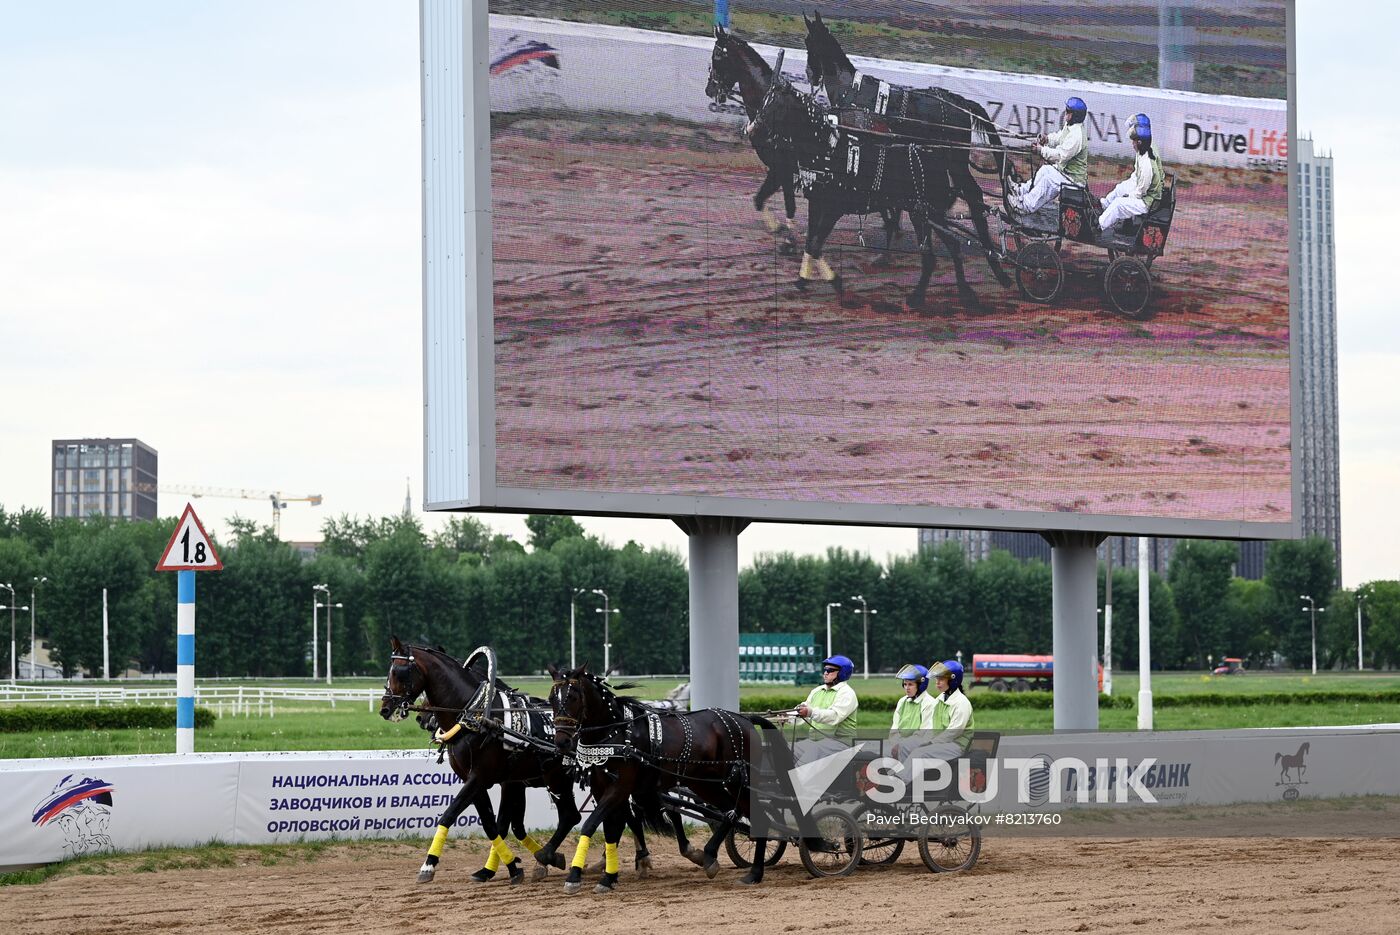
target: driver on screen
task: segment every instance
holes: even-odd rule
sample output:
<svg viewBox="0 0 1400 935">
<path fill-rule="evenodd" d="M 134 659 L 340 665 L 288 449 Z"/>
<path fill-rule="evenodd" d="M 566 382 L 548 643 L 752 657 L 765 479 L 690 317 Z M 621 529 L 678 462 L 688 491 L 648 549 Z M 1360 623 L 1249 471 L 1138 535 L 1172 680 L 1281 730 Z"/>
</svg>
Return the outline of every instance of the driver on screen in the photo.
<svg viewBox="0 0 1400 935">
<path fill-rule="evenodd" d="M 1070 182 L 1087 188 L 1088 143 L 1084 123 L 1087 116 L 1087 104 L 1077 95 L 1066 100 L 1061 129 L 1047 136 L 1041 135 L 1035 148 L 1046 162 L 1037 171 L 1033 180 L 1022 183 L 1007 193 L 1007 204 L 1017 213 L 1029 215 L 1059 196 L 1061 185 Z"/>
<path fill-rule="evenodd" d="M 823 660 L 823 684 L 813 689 L 805 702 L 796 709 L 797 716 L 808 721 L 811 726 L 811 736 L 795 745 L 793 753 L 796 765 L 846 749 L 855 736 L 857 724 L 858 699 L 849 682 L 853 669 L 853 661 L 842 655 L 836 655 Z"/>
<path fill-rule="evenodd" d="M 1165 176 L 1161 161 L 1152 145 L 1152 130 L 1149 118 L 1143 114 L 1136 114 L 1128 138 L 1136 153 L 1133 172 L 1127 179 L 1119 183 L 1103 200 L 1104 211 L 1098 219 L 1099 229 L 1106 232 L 1121 221 L 1146 214 L 1155 207 L 1162 194 Z"/>
</svg>

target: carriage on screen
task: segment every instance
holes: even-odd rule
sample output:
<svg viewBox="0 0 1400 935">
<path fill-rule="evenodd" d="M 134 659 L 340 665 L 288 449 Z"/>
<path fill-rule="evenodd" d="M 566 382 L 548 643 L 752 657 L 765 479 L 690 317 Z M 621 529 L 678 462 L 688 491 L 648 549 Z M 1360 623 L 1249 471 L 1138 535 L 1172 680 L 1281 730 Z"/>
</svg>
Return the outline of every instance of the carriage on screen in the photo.
<svg viewBox="0 0 1400 935">
<path fill-rule="evenodd" d="M 1026 151 L 1006 141 L 1030 138 L 996 126 L 979 103 L 944 89 L 897 86 L 857 71 L 819 15 L 806 21 L 807 77 L 814 93 L 801 93 L 782 73 L 783 50 L 772 68 L 745 41 L 717 26 L 706 92 L 717 105 L 737 96 L 748 118 L 743 133 L 768 171 L 752 202 L 771 232 L 782 233 L 781 251 L 796 253 L 795 191 L 806 197 L 809 208 L 797 286 L 826 281 L 840 294 L 846 284 L 823 255 L 836 224 L 847 215 L 861 218 L 860 245 L 867 246 L 864 218 L 879 215 L 885 233 L 880 263 L 888 263 L 903 214 L 911 219 L 921 259 L 920 279 L 905 300 L 911 309 L 922 309 L 935 263 L 934 238 L 941 242 L 954 267 L 961 302 L 974 310 L 981 303 L 964 275 L 963 246 L 982 252 L 996 281 L 1006 288 L 1013 284 L 1005 269 L 1014 269 L 1016 285 L 1027 299 L 1044 304 L 1057 299 L 1069 274 L 1100 276 L 1108 302 L 1119 313 L 1132 318 L 1146 317 L 1152 290 L 1152 263 L 1163 254 L 1175 209 L 1174 177 L 1149 213 L 1106 232 L 1097 231 L 1098 201 L 1085 186 L 1065 185 L 1060 200 L 1037 212 L 1020 212 L 1007 196 L 1015 180 L 1015 155 Z M 1067 267 L 1062 256 L 1070 244 L 1104 251 L 1107 260 Z M 785 218 L 768 215 L 766 201 L 781 188 L 784 194 Z M 989 217 L 1002 221 L 998 237 L 992 236 Z M 987 199 L 1001 200 L 1005 210 L 994 212 Z M 968 207 L 966 215 L 953 212 L 959 199 Z M 986 176 L 996 179 L 996 188 L 983 189 Z M 978 155 L 991 157 L 991 166 L 977 160 Z"/>
</svg>

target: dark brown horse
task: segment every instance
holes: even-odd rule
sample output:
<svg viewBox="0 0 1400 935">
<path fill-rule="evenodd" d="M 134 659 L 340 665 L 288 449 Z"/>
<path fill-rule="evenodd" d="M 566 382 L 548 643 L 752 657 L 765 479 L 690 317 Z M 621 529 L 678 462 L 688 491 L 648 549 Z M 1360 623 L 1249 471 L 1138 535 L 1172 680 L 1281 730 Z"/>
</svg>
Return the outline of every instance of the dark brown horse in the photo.
<svg viewBox="0 0 1400 935">
<path fill-rule="evenodd" d="M 573 779 L 554 747 L 547 702 L 516 692 L 500 680 L 495 680 L 495 695 L 499 701 L 488 714 L 487 723 L 475 729 L 457 730 L 443 746 L 453 769 L 464 784 L 439 819 L 437 830 L 417 881 L 432 881 L 449 830 L 468 805 L 475 805 L 494 857 L 471 877 L 481 882 L 492 878 L 497 864 L 505 864 L 514 884 L 524 880 L 519 861 L 504 844 L 503 833 L 511 827 L 525 848 L 535 850 L 537 879 L 547 874 L 549 866 L 566 867 L 557 847 L 581 818 L 575 799 Z M 442 713 L 441 721 L 450 722 L 476 700 L 484 676 L 440 649 L 405 644 L 391 637 L 392 657 L 379 714 L 386 719 L 402 719 L 421 695 L 430 714 Z M 527 835 L 524 824 L 524 788 L 546 787 L 558 808 L 559 824 L 551 838 L 541 848 Z M 525 713 L 532 742 L 508 736 L 499 729 L 507 700 Z M 652 866 L 643 835 L 629 809 L 622 817 L 624 824 L 630 823 L 637 842 L 635 865 L 641 875 Z M 496 784 L 502 787 L 502 823 L 496 823 L 486 792 Z"/>
<path fill-rule="evenodd" d="M 636 700 L 618 695 L 586 666 L 571 670 L 548 669 L 555 680 L 549 698 L 555 717 L 556 743 L 571 754 L 586 773 L 597 805 L 580 829 L 581 840 L 566 881 L 566 892 L 578 892 L 592 834 L 603 824 L 607 858 L 605 875 L 598 890 L 612 890 L 617 883 L 616 849 L 622 828 L 617 817 L 626 813 L 631 798 L 651 812 L 648 822 L 659 825 L 655 813 L 662 792 L 682 787 L 717 814 L 724 815 L 700 856 L 683 841 L 682 852 L 701 865 L 712 879 L 718 872 L 717 851 L 739 817 L 750 816 L 749 759 L 754 745 L 759 743 L 755 719 L 717 708 L 691 712 L 638 712 Z M 750 869 L 741 882 L 751 885 L 762 881 L 766 840 L 755 838 L 756 852 Z"/>
</svg>

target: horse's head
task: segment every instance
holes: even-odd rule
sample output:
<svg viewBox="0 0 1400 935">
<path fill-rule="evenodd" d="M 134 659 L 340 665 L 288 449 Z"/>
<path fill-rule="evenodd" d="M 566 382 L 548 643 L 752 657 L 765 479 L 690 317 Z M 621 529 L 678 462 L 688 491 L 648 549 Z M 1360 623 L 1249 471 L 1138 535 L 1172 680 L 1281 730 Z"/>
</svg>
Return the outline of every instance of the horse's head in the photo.
<svg viewBox="0 0 1400 935">
<path fill-rule="evenodd" d="M 807 52 L 806 72 L 808 81 L 813 87 L 826 86 L 828 81 L 836 81 L 841 77 L 843 70 L 850 74 L 854 74 L 854 69 L 841 46 L 822 19 L 819 11 L 812 20 L 804 16 L 807 31 L 804 41 Z"/>
<path fill-rule="evenodd" d="M 722 103 L 734 93 L 739 81 L 740 76 L 730 35 L 722 26 L 715 25 L 715 42 L 712 52 L 705 95 L 717 103 Z"/>
<path fill-rule="evenodd" d="M 572 750 L 582 729 L 592 726 L 596 726 L 606 719 L 609 708 L 595 676 L 589 672 L 586 663 L 576 669 L 564 670 L 551 665 L 547 668 L 554 682 L 549 695 L 556 730 L 555 743 L 562 750 Z"/>
<path fill-rule="evenodd" d="M 426 688 L 427 678 L 422 666 L 414 657 L 410 648 L 401 643 L 396 636 L 391 636 L 391 662 L 379 713 L 386 720 L 398 721 L 407 716 L 409 707 Z"/>
</svg>

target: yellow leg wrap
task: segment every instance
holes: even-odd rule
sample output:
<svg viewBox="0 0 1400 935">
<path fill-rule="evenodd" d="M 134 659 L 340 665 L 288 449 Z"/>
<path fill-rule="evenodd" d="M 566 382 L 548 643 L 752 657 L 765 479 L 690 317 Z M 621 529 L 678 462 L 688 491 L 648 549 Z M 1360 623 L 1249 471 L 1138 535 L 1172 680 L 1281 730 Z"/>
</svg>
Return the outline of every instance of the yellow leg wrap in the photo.
<svg viewBox="0 0 1400 935">
<path fill-rule="evenodd" d="M 434 836 L 428 852 L 432 857 L 440 857 L 443 851 L 449 832 L 449 827 L 439 825 Z"/>
<path fill-rule="evenodd" d="M 619 870 L 619 865 L 618 844 L 614 843 L 605 843 L 605 872 L 611 874 L 616 874 Z"/>
<path fill-rule="evenodd" d="M 590 838 L 586 835 L 581 835 L 579 840 L 571 866 L 582 869 L 586 866 L 588 853 L 590 845 Z"/>
<path fill-rule="evenodd" d="M 496 847 L 496 843 L 500 841 L 500 838 L 496 838 L 493 842 L 485 862 L 485 869 L 494 872 L 499 868 L 501 862 L 499 852 Z"/>
<path fill-rule="evenodd" d="M 520 839 L 521 843 L 531 855 L 536 854 L 543 846 L 529 834 L 528 834 L 522 839 Z"/>
<path fill-rule="evenodd" d="M 781 221 L 769 210 L 765 209 L 761 209 L 762 218 L 765 227 L 769 233 L 777 233 L 781 227 Z"/>
<path fill-rule="evenodd" d="M 831 281 L 835 279 L 835 274 L 827 261 L 823 258 L 814 258 L 813 262 L 817 276 L 824 281 Z"/>
<path fill-rule="evenodd" d="M 805 280 L 816 279 L 814 272 L 813 267 L 814 260 L 808 253 L 804 252 L 799 272 L 799 277 Z"/>
<path fill-rule="evenodd" d="M 515 859 L 514 854 L 501 837 L 497 837 L 493 843 L 493 847 L 502 864 L 508 864 Z"/>
</svg>

